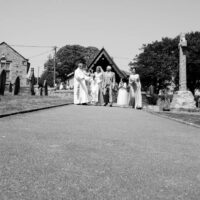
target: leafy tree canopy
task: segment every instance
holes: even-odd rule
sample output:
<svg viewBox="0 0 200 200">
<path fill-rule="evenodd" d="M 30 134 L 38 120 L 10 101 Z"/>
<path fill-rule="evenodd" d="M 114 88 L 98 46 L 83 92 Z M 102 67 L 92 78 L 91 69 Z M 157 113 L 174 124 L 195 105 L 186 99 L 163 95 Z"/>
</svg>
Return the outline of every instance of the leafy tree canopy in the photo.
<svg viewBox="0 0 200 200">
<path fill-rule="evenodd" d="M 43 86 L 44 84 L 45 79 L 47 81 L 47 85 L 51 87 L 53 87 L 54 83 L 53 82 L 53 71 L 51 71 L 47 69 L 46 69 L 41 76 L 39 80 L 39 85 Z"/>
<path fill-rule="evenodd" d="M 85 47 L 78 45 L 67 45 L 59 49 L 56 55 L 56 66 L 57 78 L 59 78 L 64 81 L 65 80 L 66 80 L 68 74 L 72 72 L 76 69 L 77 65 L 78 62 L 82 62 L 88 65 L 94 58 L 99 51 L 96 47 Z M 53 58 L 51 57 L 50 56 L 48 60 L 44 65 L 47 71 L 53 71 Z"/>
<path fill-rule="evenodd" d="M 132 66 L 136 66 L 137 70 L 140 75 L 142 84 L 144 88 L 152 84 L 158 89 L 165 87 L 167 83 L 169 83 L 174 78 L 175 83 L 178 87 L 179 73 L 179 51 L 178 47 L 179 41 L 179 36 L 173 38 L 162 38 L 162 40 L 153 42 L 150 44 L 146 44 L 141 47 L 142 52 L 128 65 Z M 187 63 L 187 79 L 188 87 L 192 92 L 200 79 L 200 32 L 192 32 L 186 34 L 186 38 L 188 45 L 186 49 Z"/>
</svg>

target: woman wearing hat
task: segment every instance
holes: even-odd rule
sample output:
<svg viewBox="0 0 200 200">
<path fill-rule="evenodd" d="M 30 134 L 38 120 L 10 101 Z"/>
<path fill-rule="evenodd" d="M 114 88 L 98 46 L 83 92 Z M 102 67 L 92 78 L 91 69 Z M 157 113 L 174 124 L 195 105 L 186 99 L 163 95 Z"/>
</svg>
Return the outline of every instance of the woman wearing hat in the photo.
<svg viewBox="0 0 200 200">
<path fill-rule="evenodd" d="M 135 67 L 131 67 L 130 70 L 131 73 L 129 78 L 130 94 L 130 100 L 129 105 L 133 107 L 133 108 L 140 109 L 142 108 L 142 103 L 141 86 L 139 74 L 136 74 Z"/>
</svg>

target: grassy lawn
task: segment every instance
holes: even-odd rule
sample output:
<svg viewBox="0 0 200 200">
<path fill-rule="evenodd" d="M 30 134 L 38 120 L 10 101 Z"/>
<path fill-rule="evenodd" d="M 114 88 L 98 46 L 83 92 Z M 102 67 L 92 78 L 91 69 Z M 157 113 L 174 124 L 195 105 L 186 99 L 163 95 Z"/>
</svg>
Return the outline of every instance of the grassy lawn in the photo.
<svg viewBox="0 0 200 200">
<path fill-rule="evenodd" d="M 172 118 L 173 118 L 185 121 L 186 122 L 192 123 L 197 125 L 200 126 L 200 113 L 181 113 L 165 112 L 161 112 L 158 114 L 165 116 Z"/>
<path fill-rule="evenodd" d="M 0 114 L 4 114 L 11 113 L 24 110 L 35 109 L 41 108 L 49 106 L 53 106 L 62 104 L 66 103 L 70 103 L 72 102 L 72 98 L 68 97 L 63 98 L 54 96 L 19 96 L 14 96 L 7 94 L 4 96 L 0 96 Z"/>
</svg>

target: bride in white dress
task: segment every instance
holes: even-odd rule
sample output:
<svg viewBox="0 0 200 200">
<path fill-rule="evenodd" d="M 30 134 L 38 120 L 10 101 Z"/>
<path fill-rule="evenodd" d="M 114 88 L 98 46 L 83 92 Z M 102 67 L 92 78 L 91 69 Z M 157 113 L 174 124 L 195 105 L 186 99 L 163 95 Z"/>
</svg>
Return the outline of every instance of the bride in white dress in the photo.
<svg viewBox="0 0 200 200">
<path fill-rule="evenodd" d="M 141 84 L 139 74 L 136 74 L 135 69 L 136 68 L 132 67 L 130 69 L 131 73 L 129 78 L 130 94 L 130 100 L 129 105 L 133 107 L 133 108 L 140 109 L 142 108 L 142 101 L 141 88 Z"/>
<path fill-rule="evenodd" d="M 96 67 L 96 72 L 94 74 L 94 79 L 95 85 L 93 87 L 94 94 L 94 98 L 93 99 L 96 105 L 103 105 L 103 93 L 102 88 L 104 73 L 103 69 L 99 66 Z"/>
</svg>

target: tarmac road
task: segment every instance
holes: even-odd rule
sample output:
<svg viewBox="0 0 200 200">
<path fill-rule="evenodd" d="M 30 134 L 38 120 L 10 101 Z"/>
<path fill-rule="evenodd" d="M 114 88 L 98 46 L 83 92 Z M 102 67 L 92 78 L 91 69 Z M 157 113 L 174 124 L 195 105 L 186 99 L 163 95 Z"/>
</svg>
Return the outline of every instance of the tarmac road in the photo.
<svg viewBox="0 0 200 200">
<path fill-rule="evenodd" d="M 192 127 L 147 113 L 143 111 L 124 108 L 108 107 L 80 106 L 69 105 L 69 106 L 62 107 L 30 113 L 8 117 L 0 119 L 0 200 L 31 200 L 42 199 L 49 200 L 58 199 L 113 200 L 135 200 L 139 199 L 166 200 L 178 199 L 185 200 L 195 200 L 200 199 L 200 129 Z"/>
</svg>

